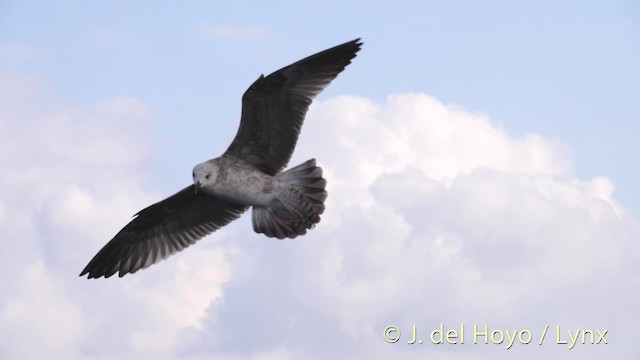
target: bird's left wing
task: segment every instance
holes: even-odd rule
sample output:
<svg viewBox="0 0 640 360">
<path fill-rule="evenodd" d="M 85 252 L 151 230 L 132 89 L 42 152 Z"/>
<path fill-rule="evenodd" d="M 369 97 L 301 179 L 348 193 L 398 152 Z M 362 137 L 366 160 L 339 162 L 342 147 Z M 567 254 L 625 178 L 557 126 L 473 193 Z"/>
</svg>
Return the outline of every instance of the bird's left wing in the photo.
<svg viewBox="0 0 640 360">
<path fill-rule="evenodd" d="M 243 96 L 241 122 L 236 136 L 223 156 L 230 157 L 250 164 L 268 174 L 273 175 L 286 166 L 294 150 L 304 118 L 313 98 L 319 93 L 348 66 L 362 46 L 359 38 L 302 59 L 265 77 L 262 76 L 252 84 Z"/>
<path fill-rule="evenodd" d="M 132 221 L 128 224 L 110 241 L 99 251 L 84 269 L 80 276 L 87 274 L 89 278 L 109 277 L 118 272 L 120 277 L 147 267 L 189 246 L 198 240 L 236 219 L 245 211 L 248 207 L 217 198 L 202 192 L 195 193 L 194 186 L 191 185 L 170 197 L 141 210 Z"/>
</svg>

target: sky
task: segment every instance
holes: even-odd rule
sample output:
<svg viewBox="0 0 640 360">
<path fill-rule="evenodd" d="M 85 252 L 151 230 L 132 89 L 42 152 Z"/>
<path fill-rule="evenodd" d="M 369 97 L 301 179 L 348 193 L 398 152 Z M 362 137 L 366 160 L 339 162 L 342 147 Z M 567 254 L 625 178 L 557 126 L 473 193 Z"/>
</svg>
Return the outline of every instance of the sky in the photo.
<svg viewBox="0 0 640 360">
<path fill-rule="evenodd" d="M 246 2 L 170 1 L 42 2 L 5 0 L 0 3 L 0 202 L 0 289 L 0 359 L 65 359 L 426 359 L 585 359 L 638 358 L 639 276 L 640 201 L 637 135 L 640 131 L 640 7 L 634 1 L 438 2 Z M 139 210 L 189 185 L 193 165 L 223 153 L 237 130 L 242 92 L 257 78 L 314 53 L 358 37 L 365 43 L 355 60 L 311 105 L 290 167 L 314 157 L 324 170 L 329 195 L 321 222 L 303 238 L 279 241 L 253 232 L 248 214 L 184 251 L 134 275 L 92 281 L 77 276 L 91 258 Z M 459 332 L 454 344 L 433 344 L 441 328 Z M 410 344 L 415 325 L 418 343 Z"/>
</svg>

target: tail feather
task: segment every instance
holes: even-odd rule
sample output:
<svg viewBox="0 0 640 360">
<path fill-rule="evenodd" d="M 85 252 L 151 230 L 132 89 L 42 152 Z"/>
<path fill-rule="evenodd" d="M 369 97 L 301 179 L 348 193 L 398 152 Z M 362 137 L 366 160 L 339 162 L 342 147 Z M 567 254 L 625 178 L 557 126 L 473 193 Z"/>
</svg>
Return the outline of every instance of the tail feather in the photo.
<svg viewBox="0 0 640 360">
<path fill-rule="evenodd" d="M 327 196 L 326 189 L 326 181 L 322 176 L 322 169 L 316 166 L 315 159 L 311 159 L 295 167 L 276 175 L 276 179 L 280 181 L 283 185 L 276 198 L 269 206 L 253 206 L 252 218 L 254 231 L 279 239 L 292 238 L 305 234 L 307 230 L 313 228 L 320 220 L 320 216 L 325 210 L 324 202 Z"/>
</svg>

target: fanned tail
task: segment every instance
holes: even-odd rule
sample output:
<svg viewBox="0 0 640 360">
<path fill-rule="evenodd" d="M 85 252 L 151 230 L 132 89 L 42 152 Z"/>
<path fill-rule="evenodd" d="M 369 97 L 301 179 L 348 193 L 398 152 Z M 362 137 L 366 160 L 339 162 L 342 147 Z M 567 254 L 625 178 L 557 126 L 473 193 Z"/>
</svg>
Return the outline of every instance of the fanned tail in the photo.
<svg viewBox="0 0 640 360">
<path fill-rule="evenodd" d="M 326 181 L 322 176 L 322 169 L 316 166 L 315 159 L 311 159 L 299 165 L 276 175 L 276 179 L 286 184 L 284 191 L 280 191 L 273 202 L 267 207 L 253 206 L 252 217 L 253 228 L 255 232 L 280 239 L 289 238 L 294 238 L 305 233 L 320 221 L 320 216 L 325 210 L 324 202 L 327 198 Z"/>
</svg>

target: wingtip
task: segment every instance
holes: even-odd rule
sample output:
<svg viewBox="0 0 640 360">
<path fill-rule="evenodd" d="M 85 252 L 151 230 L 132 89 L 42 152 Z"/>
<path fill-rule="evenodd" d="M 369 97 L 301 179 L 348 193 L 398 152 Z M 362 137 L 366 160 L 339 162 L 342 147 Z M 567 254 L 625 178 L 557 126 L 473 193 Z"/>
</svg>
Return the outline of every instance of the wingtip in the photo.
<svg viewBox="0 0 640 360">
<path fill-rule="evenodd" d="M 79 274 L 79 277 L 83 277 L 86 275 L 87 275 L 86 279 L 95 279 L 101 277 L 101 275 L 97 275 L 86 268 Z"/>
<path fill-rule="evenodd" d="M 341 48 L 346 50 L 350 52 L 351 54 L 351 58 L 349 59 L 349 63 L 351 62 L 350 59 L 351 60 L 357 56 L 359 51 L 361 50 L 364 43 L 360 37 L 359 37 L 355 39 L 354 39 L 336 47 L 337 48 Z"/>
<path fill-rule="evenodd" d="M 95 265 L 93 259 L 83 270 L 80 274 L 79 277 L 83 277 L 87 274 L 87 279 L 97 279 L 102 277 L 107 278 L 111 276 L 116 272 L 112 273 L 111 273 L 105 269 L 97 266 Z M 121 277 L 123 276 L 122 274 Z"/>
<path fill-rule="evenodd" d="M 102 277 L 87 271 L 80 273 L 79 277 L 84 278 L 86 274 L 87 275 L 86 279 L 96 279 L 100 277 Z"/>
<path fill-rule="evenodd" d="M 358 38 L 354 39 L 333 47 L 315 55 L 318 55 L 323 53 L 328 52 L 334 51 L 339 49 L 346 50 L 352 53 L 355 58 L 356 53 L 360 51 L 363 44 L 362 38 L 358 37 Z"/>
<path fill-rule="evenodd" d="M 84 277 L 84 275 L 87 275 L 86 279 L 97 279 L 103 277 L 104 277 L 105 279 L 110 277 L 114 274 L 100 273 L 95 272 L 93 273 L 89 271 L 84 271 L 78 276 L 80 277 Z M 125 274 L 119 274 L 119 277 L 122 277 L 128 273 L 123 273 Z"/>
<path fill-rule="evenodd" d="M 364 43 L 362 40 L 363 39 L 359 37 L 346 43 L 344 44 L 352 44 L 356 46 L 357 48 L 356 52 L 357 51 L 359 51 Z"/>
<path fill-rule="evenodd" d="M 82 271 L 79 275 L 79 277 L 84 277 L 87 273 L 88 275 L 87 279 L 88 278 L 92 278 L 92 275 L 89 269 L 89 265 L 87 265 Z"/>
</svg>

